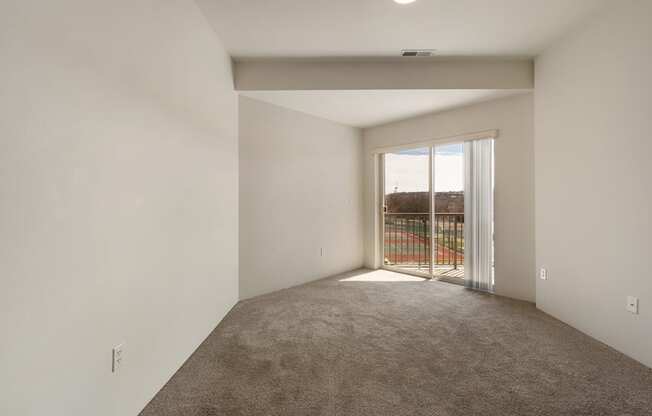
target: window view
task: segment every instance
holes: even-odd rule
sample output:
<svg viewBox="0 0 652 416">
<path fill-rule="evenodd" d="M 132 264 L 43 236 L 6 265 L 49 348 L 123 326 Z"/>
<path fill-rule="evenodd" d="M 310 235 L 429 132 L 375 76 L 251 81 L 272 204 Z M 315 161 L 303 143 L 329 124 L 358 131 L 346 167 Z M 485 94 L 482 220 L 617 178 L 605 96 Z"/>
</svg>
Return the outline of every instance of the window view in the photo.
<svg viewBox="0 0 652 416">
<path fill-rule="evenodd" d="M 434 276 L 443 276 L 457 278 L 464 278 L 464 164 L 464 147 L 463 143 L 435 146 L 434 175 L 435 207 L 434 226 L 434 251 L 433 272 Z"/>
<path fill-rule="evenodd" d="M 430 245 L 430 148 L 422 148 L 385 154 L 385 162 L 384 241 L 384 265 L 414 272 L 430 273 Z"/>
</svg>

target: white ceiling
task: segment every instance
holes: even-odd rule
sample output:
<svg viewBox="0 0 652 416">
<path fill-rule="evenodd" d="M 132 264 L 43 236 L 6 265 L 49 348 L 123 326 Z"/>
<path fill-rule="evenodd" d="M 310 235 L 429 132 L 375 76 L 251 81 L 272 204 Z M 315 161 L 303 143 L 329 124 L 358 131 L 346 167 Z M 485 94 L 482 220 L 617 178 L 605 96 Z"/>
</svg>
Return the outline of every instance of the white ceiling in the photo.
<svg viewBox="0 0 652 416">
<path fill-rule="evenodd" d="M 398 120 L 422 114 L 444 110 L 470 104 L 522 93 L 529 92 L 529 90 L 367 90 L 363 91 L 256 91 L 240 92 L 245 96 L 294 110 L 314 115 L 325 119 L 352 126 L 365 128 Z"/>
<path fill-rule="evenodd" d="M 535 57 L 549 44 L 606 4 L 610 0 L 418 0 L 408 5 L 398 5 L 392 0 L 196 0 L 233 58 L 334 57 L 380 57 L 397 56 L 401 49 L 436 49 L 439 56 L 478 56 Z M 490 90 L 385 90 L 381 91 L 263 91 L 241 92 L 246 96 L 348 125 L 359 127 L 368 127 L 431 112 L 435 112 L 523 92 Z"/>
<path fill-rule="evenodd" d="M 233 57 L 312 57 L 355 56 L 397 56 L 401 49 L 418 48 L 437 49 L 440 56 L 535 56 L 548 44 L 605 4 L 609 0 L 420 0 L 408 5 L 398 5 L 392 0 L 198 0 L 200 6 Z"/>
</svg>

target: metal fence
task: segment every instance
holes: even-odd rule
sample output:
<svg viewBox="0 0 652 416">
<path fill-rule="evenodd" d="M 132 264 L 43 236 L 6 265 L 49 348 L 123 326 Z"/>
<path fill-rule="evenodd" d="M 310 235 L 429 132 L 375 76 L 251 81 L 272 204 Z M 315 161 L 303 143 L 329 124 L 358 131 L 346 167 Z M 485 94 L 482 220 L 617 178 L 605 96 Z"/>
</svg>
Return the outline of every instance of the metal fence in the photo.
<svg viewBox="0 0 652 416">
<path fill-rule="evenodd" d="M 435 250 L 430 250 L 431 238 L 430 213 L 385 213 L 384 254 L 385 264 L 401 266 L 405 265 L 421 269 L 429 266 L 431 255 L 435 255 L 433 265 L 449 265 L 455 268 L 464 263 L 464 213 L 438 213 L 434 214 L 433 240 Z"/>
</svg>

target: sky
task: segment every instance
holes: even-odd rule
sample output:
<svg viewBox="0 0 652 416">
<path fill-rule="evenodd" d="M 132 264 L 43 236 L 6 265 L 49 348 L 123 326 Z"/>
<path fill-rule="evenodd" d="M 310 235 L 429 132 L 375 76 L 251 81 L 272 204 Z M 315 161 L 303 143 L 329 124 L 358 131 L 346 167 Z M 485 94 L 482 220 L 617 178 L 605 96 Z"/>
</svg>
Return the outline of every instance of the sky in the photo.
<svg viewBox="0 0 652 416">
<path fill-rule="evenodd" d="M 428 191 L 428 158 L 429 147 L 385 154 L 385 193 Z M 435 163 L 435 192 L 464 191 L 464 165 L 463 144 L 436 146 Z"/>
</svg>

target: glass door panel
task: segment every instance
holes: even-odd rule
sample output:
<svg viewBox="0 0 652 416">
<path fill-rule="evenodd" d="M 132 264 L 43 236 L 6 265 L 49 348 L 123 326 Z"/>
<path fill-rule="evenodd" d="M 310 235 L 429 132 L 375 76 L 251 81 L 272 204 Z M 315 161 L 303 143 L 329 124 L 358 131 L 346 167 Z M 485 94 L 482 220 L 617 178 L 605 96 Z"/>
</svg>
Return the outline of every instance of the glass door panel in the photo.
<svg viewBox="0 0 652 416">
<path fill-rule="evenodd" d="M 434 184 L 434 194 L 433 247 L 433 277 L 439 278 L 464 279 L 464 197 L 465 176 L 464 157 L 464 143 L 459 143 L 434 146 L 433 180 Z"/>
<path fill-rule="evenodd" d="M 430 212 L 431 200 L 431 149 L 426 147 L 384 154 L 384 205 L 383 209 L 384 243 L 383 264 L 387 267 L 415 273 L 430 273 L 431 263 L 431 216 Z"/>
</svg>

